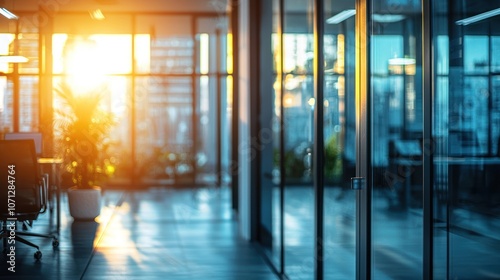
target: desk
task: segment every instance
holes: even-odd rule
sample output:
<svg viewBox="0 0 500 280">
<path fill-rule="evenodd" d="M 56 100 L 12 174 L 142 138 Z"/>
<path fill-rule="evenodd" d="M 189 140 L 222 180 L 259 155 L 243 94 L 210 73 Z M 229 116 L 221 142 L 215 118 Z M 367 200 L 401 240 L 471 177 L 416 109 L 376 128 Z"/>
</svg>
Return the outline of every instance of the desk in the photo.
<svg viewBox="0 0 500 280">
<path fill-rule="evenodd" d="M 51 165 L 51 176 L 54 181 L 53 181 L 56 188 L 56 231 L 59 239 L 60 225 L 60 217 L 61 209 L 60 194 L 59 175 L 57 171 L 57 165 L 63 163 L 63 160 L 60 158 L 38 158 L 37 162 L 41 165 Z"/>
</svg>

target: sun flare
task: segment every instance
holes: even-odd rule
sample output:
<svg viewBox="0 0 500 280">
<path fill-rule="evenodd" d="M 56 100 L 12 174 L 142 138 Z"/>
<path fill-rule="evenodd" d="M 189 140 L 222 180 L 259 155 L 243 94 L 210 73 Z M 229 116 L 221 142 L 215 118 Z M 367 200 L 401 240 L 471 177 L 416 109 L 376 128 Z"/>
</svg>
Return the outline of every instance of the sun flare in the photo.
<svg viewBox="0 0 500 280">
<path fill-rule="evenodd" d="M 76 93 L 83 93 L 92 91 L 104 85 L 106 81 L 106 76 L 114 74 L 127 74 L 131 72 L 131 59 L 126 59 L 131 57 L 131 49 L 130 47 L 131 35 L 107 35 L 101 34 L 97 35 L 72 37 L 65 34 L 56 34 L 54 37 L 54 47 L 62 56 L 58 57 L 54 56 L 54 73 L 59 73 L 64 74 L 68 82 Z"/>
</svg>

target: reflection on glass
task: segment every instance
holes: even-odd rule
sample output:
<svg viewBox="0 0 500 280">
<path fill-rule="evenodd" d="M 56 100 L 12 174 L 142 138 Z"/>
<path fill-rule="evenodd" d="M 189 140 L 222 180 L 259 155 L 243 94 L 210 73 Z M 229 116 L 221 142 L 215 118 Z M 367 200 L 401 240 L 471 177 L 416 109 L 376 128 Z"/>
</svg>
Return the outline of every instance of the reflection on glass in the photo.
<svg viewBox="0 0 500 280">
<path fill-rule="evenodd" d="M 270 86 L 270 94 L 261 94 L 261 106 L 262 114 L 260 117 L 262 121 L 260 126 L 262 146 L 260 153 L 260 166 L 262 175 L 260 178 L 260 204 L 261 202 L 260 213 L 259 229 L 261 237 L 259 241 L 265 250 L 265 252 L 275 267 L 279 270 L 281 266 L 282 240 L 283 235 L 282 228 L 282 203 L 281 161 L 282 157 L 281 134 L 283 131 L 281 127 L 281 104 L 282 90 L 281 44 L 281 34 L 278 34 L 279 10 L 279 0 L 274 0 L 265 4 L 262 8 L 263 11 L 274 11 L 268 16 L 272 17 L 273 24 L 267 27 L 266 34 L 269 34 L 268 40 L 272 53 L 272 69 L 268 68 L 263 83 Z"/>
<path fill-rule="evenodd" d="M 490 37 L 491 41 L 491 51 L 492 49 L 491 58 L 491 72 L 499 73 L 500 71 L 500 36 L 492 36 Z"/>
<path fill-rule="evenodd" d="M 314 214 L 314 197 L 312 177 L 312 155 L 314 119 L 314 106 L 317 106 L 314 96 L 313 79 L 313 42 L 312 1 L 306 1 L 295 3 L 285 1 L 284 5 L 283 70 L 283 106 L 284 158 L 284 186 L 284 219 L 285 273 L 291 279 L 314 279 Z"/>
<path fill-rule="evenodd" d="M 324 99 L 322 104 L 324 111 L 323 129 L 325 150 L 324 177 L 324 250 L 324 279 L 355 279 L 356 267 L 356 204 L 355 193 L 350 188 L 350 178 L 355 176 L 355 137 L 356 133 L 355 102 L 355 69 L 354 16 L 350 16 L 340 24 L 325 24 L 324 48 L 325 65 L 324 70 Z M 325 18 L 332 18 L 336 11 L 325 11 Z M 350 6 L 354 7 L 354 1 L 349 1 Z"/>
<path fill-rule="evenodd" d="M 467 1 L 451 1 L 448 6 L 440 6 L 441 12 L 433 14 L 434 29 L 439 40 L 448 40 L 450 44 L 441 43 L 434 56 L 441 70 L 437 73 L 433 105 L 434 119 L 433 135 L 435 144 L 434 163 L 434 277 L 442 279 L 496 279 L 500 277 L 500 269 L 496 264 L 500 262 L 498 251 L 500 239 L 497 233 L 499 229 L 500 205 L 499 177 L 500 167 L 499 141 L 500 131 L 499 79 L 498 36 L 500 25 L 499 17 L 488 17 L 469 25 L 457 26 L 454 18 L 442 15 L 477 15 L 497 8 L 488 1 Z M 449 61 L 440 61 L 440 57 L 449 57 Z M 464 57 L 456 55 L 462 53 Z"/>
<path fill-rule="evenodd" d="M 414 1 L 415 8 L 401 3 L 398 12 L 406 15 L 389 22 L 380 22 L 380 17 L 373 17 L 374 27 L 369 38 L 371 49 L 371 64 L 370 93 L 371 113 L 370 117 L 371 139 L 372 207 L 372 279 L 422 279 L 423 250 L 422 201 L 423 190 L 422 171 L 422 115 L 421 62 L 417 53 L 422 52 L 421 29 L 421 12 L 418 7 L 420 1 Z M 377 14 L 387 13 L 386 8 L 376 6 L 382 3 L 373 3 L 373 12 Z"/>
<path fill-rule="evenodd" d="M 463 39 L 464 41 L 464 71 L 471 74 L 476 73 L 483 73 L 488 72 L 489 68 L 488 36 L 477 36 L 465 35 Z"/>
</svg>

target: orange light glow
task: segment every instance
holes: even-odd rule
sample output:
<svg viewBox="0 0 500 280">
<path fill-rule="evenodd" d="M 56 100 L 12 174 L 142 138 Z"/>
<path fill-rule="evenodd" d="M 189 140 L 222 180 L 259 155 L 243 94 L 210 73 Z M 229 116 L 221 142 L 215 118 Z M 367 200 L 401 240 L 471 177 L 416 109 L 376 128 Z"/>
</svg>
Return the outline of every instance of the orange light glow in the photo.
<svg viewBox="0 0 500 280">
<path fill-rule="evenodd" d="M 103 57 L 101 57 L 102 53 L 97 50 L 96 44 L 93 40 L 81 39 L 79 40 L 75 40 L 66 45 L 64 61 L 64 70 L 67 75 L 68 82 L 77 93 L 88 92 L 98 87 L 103 83 L 104 75 L 104 67 L 100 64 L 105 64 L 107 60 Z"/>
<path fill-rule="evenodd" d="M 66 74 L 67 81 L 71 85 L 73 89 L 79 93 L 90 91 L 99 87 L 105 82 L 106 75 L 113 74 L 127 74 L 131 73 L 132 65 L 131 35 L 116 35 L 98 34 L 85 37 L 71 37 L 66 34 L 55 34 L 53 37 L 53 54 L 54 60 L 53 67 L 54 73 Z"/>
</svg>

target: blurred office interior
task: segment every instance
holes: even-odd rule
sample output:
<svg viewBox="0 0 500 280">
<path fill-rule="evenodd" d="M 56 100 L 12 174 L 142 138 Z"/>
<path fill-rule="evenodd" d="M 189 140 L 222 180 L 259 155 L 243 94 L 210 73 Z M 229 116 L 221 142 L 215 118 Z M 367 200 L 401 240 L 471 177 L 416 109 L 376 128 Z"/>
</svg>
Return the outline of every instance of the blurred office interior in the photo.
<svg viewBox="0 0 500 280">
<path fill-rule="evenodd" d="M 98 89 L 102 91 L 101 109 L 111 114 L 116 122 L 106 140 L 109 144 L 101 217 L 92 222 L 73 221 L 67 210 L 66 189 L 72 185 L 63 167 L 57 173 L 62 202 L 60 248 L 54 251 L 48 243 L 41 246 L 47 251 L 41 261 L 34 265 L 29 247 L 18 246 L 20 276 L 53 279 L 133 279 L 141 274 L 160 279 L 412 279 L 500 279 L 500 61 L 500 6 L 496 1 L 350 0 L 185 0 L 91 0 L 5 0 L 0 2 L 0 139 L 10 133 L 42 133 L 44 157 L 58 156 L 58 115 L 65 107 L 56 90 L 64 83 L 80 94 Z M 40 228 L 53 226 L 48 212 L 39 221 Z M 123 243 L 111 242 L 112 236 L 128 236 Z M 91 232 L 80 240 L 74 237 L 83 231 Z M 173 225 L 177 234 L 167 233 Z"/>
</svg>

